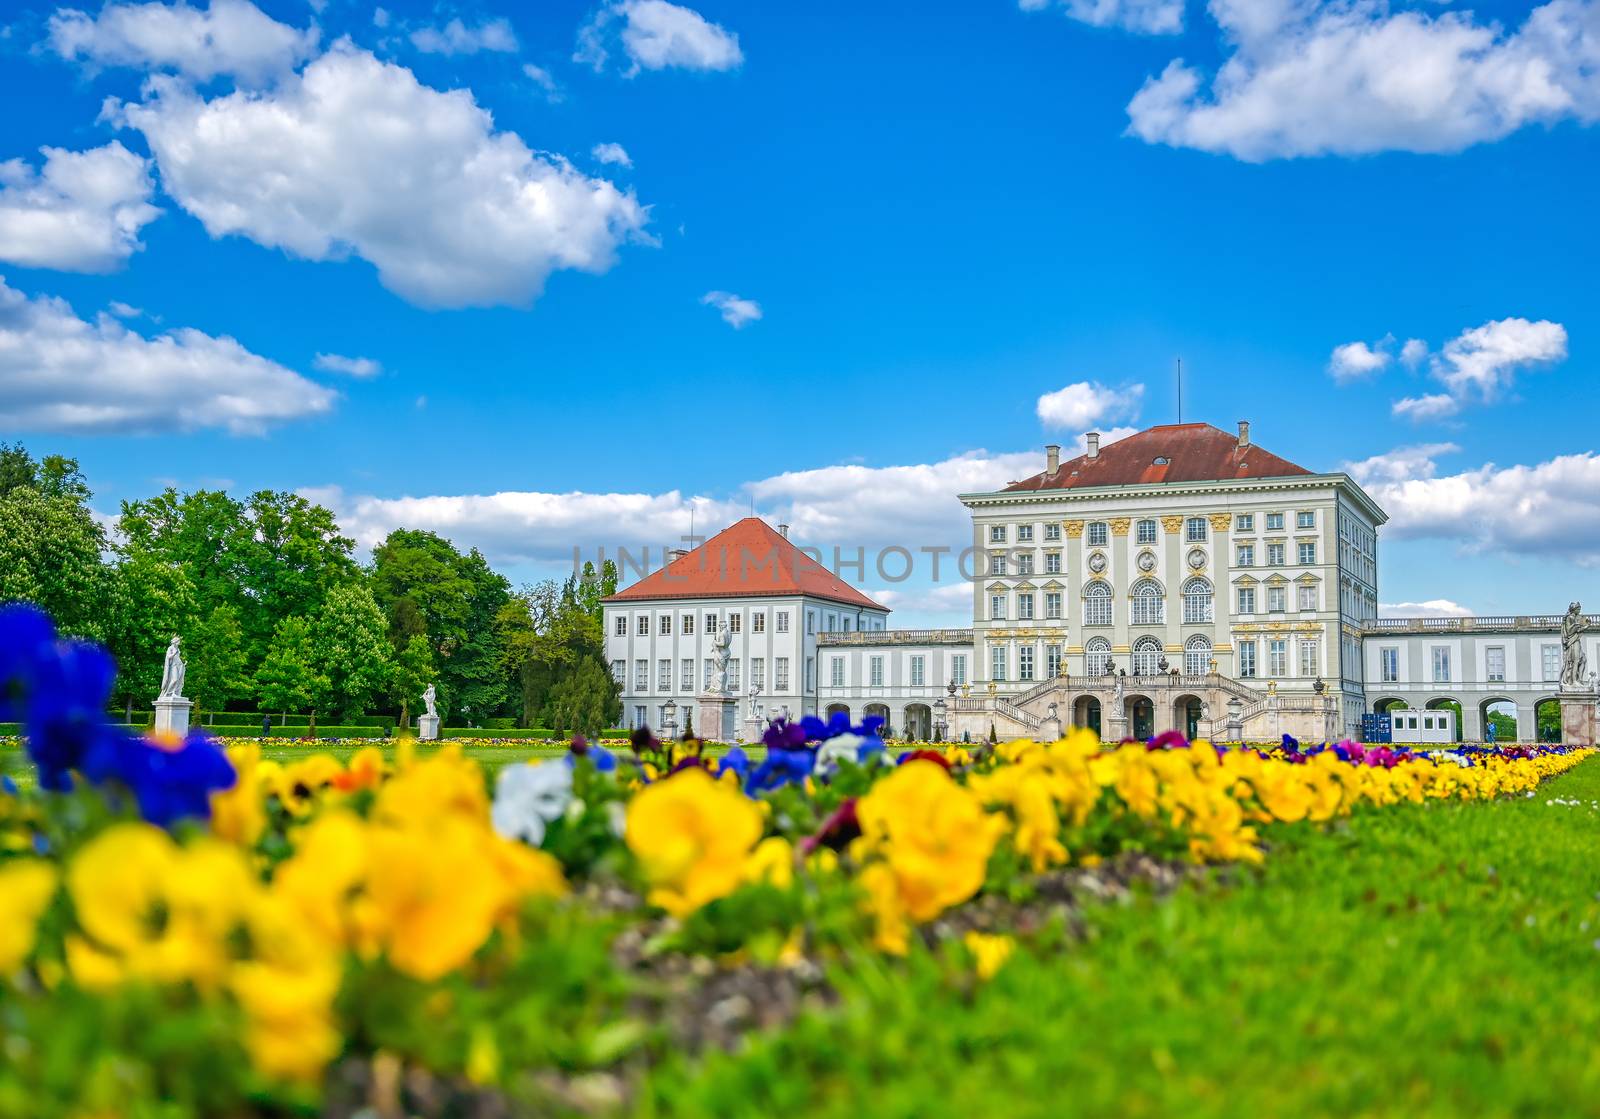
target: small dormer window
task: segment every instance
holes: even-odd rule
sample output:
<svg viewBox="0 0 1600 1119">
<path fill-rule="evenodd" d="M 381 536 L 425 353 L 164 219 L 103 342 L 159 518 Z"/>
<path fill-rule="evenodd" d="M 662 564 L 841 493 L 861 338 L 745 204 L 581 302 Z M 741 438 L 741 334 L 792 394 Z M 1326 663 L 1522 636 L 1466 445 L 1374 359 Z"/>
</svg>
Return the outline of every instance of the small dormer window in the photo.
<svg viewBox="0 0 1600 1119">
<path fill-rule="evenodd" d="M 1165 456 L 1157 456 L 1154 460 L 1154 465 L 1159 466 L 1164 466 L 1170 464 L 1170 459 Z"/>
</svg>

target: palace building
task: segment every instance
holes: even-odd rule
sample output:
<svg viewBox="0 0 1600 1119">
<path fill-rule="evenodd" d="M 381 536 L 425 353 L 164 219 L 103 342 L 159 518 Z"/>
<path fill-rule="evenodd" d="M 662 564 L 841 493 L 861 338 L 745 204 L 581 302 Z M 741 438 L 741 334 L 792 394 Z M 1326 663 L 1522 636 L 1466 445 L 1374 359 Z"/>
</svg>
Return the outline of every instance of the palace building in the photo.
<svg viewBox="0 0 1600 1119">
<path fill-rule="evenodd" d="M 728 692 L 750 698 L 749 719 L 780 712 L 882 716 L 896 733 L 919 739 L 1048 736 L 1072 725 L 1091 726 L 1107 738 L 1146 737 L 1173 728 L 1193 737 L 1264 740 L 1288 733 L 1314 741 L 1360 732 L 1364 713 L 1390 705 L 1460 702 L 1466 737 L 1480 735 L 1489 705 L 1511 704 L 1527 739 L 1548 681 L 1548 635 L 1559 618 L 1378 620 L 1378 545 L 1385 514 L 1349 475 L 1310 471 L 1253 443 L 1248 422 L 1233 432 L 1195 423 L 1157 426 L 1104 446 L 1089 432 L 1084 454 L 1062 462 L 1057 445 L 1046 446 L 1041 472 L 992 492 L 959 495 L 970 512 L 975 570 L 971 629 L 890 630 L 886 609 L 840 579 L 759 519 L 746 518 L 606 601 L 607 652 L 623 691 L 626 721 L 661 727 L 668 702 L 683 710 L 711 678 L 716 631 L 729 629 Z M 1472 658 L 1442 635 L 1465 626 L 1474 634 Z M 1529 677 L 1514 688 L 1506 678 L 1508 648 L 1513 672 Z"/>
</svg>

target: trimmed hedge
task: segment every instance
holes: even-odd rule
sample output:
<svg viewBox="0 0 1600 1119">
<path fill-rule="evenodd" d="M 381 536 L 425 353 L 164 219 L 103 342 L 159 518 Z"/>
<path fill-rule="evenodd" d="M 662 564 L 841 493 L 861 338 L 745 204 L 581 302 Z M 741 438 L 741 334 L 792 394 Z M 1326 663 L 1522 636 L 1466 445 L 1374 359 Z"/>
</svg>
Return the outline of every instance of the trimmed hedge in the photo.
<svg viewBox="0 0 1600 1119">
<path fill-rule="evenodd" d="M 259 729 L 262 719 L 269 712 L 203 711 L 195 724 L 220 729 L 231 727 Z M 398 721 L 393 715 L 362 715 L 345 718 L 337 725 L 392 730 Z M 271 716 L 273 727 L 304 728 L 310 725 L 310 716 L 293 714 L 285 716 L 272 711 Z M 154 711 L 133 711 L 133 725 L 153 725 Z M 111 719 L 120 722 L 124 712 L 120 709 L 108 713 Z"/>
<path fill-rule="evenodd" d="M 490 728 L 486 727 L 462 728 L 448 728 L 441 728 L 441 738 L 475 738 L 542 739 L 558 737 L 553 730 L 546 728 Z"/>
</svg>

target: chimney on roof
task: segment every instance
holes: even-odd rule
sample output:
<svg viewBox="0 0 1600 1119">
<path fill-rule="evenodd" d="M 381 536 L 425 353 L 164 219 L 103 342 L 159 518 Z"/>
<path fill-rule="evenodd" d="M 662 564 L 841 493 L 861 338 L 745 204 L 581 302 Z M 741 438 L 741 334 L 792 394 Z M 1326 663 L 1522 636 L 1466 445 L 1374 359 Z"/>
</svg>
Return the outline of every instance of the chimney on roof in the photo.
<svg viewBox="0 0 1600 1119">
<path fill-rule="evenodd" d="M 1098 457 L 1100 436 L 1099 432 L 1093 431 L 1086 433 L 1087 457 L 1093 459 Z"/>
<path fill-rule="evenodd" d="M 670 548 L 667 553 L 667 562 L 670 563 L 679 559 L 688 554 L 686 549 L 680 548 Z"/>
<path fill-rule="evenodd" d="M 789 525 L 785 523 L 780 523 L 777 527 L 778 532 L 784 539 L 788 539 Z"/>
<path fill-rule="evenodd" d="M 1247 420 L 1240 420 L 1238 424 L 1238 445 L 1241 449 L 1250 446 L 1250 422 Z"/>
<path fill-rule="evenodd" d="M 1047 472 L 1052 475 L 1058 472 L 1060 457 L 1060 446 L 1055 444 L 1049 444 L 1045 446 L 1047 461 Z"/>
</svg>

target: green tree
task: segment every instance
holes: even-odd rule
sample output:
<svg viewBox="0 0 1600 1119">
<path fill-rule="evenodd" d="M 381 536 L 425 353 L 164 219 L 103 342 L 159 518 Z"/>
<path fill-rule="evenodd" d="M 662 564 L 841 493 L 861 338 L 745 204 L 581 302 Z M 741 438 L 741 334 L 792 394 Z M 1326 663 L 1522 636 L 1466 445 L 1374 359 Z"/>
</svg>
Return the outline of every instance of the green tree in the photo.
<svg viewBox="0 0 1600 1119">
<path fill-rule="evenodd" d="M 425 635 L 419 634 L 410 638 L 396 657 L 391 696 L 399 707 L 398 726 L 403 729 L 409 725 L 410 713 L 414 705 L 421 703 L 422 694 L 435 677 L 431 648 Z"/>
<path fill-rule="evenodd" d="M 237 558 L 242 593 L 241 616 L 248 647 L 254 650 L 263 648 L 281 618 L 294 615 L 314 617 L 333 588 L 357 577 L 359 571 L 352 557 L 355 542 L 341 534 L 332 512 L 290 492 L 258 491 L 243 506 L 245 527 L 233 550 Z"/>
<path fill-rule="evenodd" d="M 64 632 L 98 640 L 106 639 L 106 604 L 111 574 L 102 557 L 106 544 L 104 532 L 88 505 L 88 492 L 73 460 L 52 458 L 52 473 L 46 477 L 19 446 L 0 450 L 0 532 L 0 601 L 29 601 L 49 613 Z"/>
<path fill-rule="evenodd" d="M 364 582 L 352 581 L 331 589 L 317 614 L 314 626 L 313 664 L 328 684 L 328 698 L 333 710 L 342 716 L 362 715 L 374 698 L 387 693 L 393 673 L 393 650 L 389 642 L 385 617 Z"/>
<path fill-rule="evenodd" d="M 280 620 L 274 630 L 265 655 L 256 674 L 257 689 L 263 708 L 286 714 L 309 711 L 311 715 L 311 732 L 315 732 L 317 710 L 326 704 L 332 684 L 317 668 L 312 626 L 305 618 L 290 616 Z"/>
<path fill-rule="evenodd" d="M 194 585 L 197 609 L 206 617 L 219 606 L 227 605 L 242 613 L 251 597 L 243 579 L 238 550 L 250 534 L 242 506 L 221 491 L 203 490 L 181 495 L 171 488 L 150 499 L 123 502 L 118 528 L 122 539 L 120 550 L 125 557 L 149 555 L 181 567 Z"/>
<path fill-rule="evenodd" d="M 618 685 L 602 662 L 594 658 L 583 658 L 572 671 L 555 684 L 551 691 L 552 726 L 559 732 L 570 730 L 595 735 L 620 719 L 621 709 Z"/>
<path fill-rule="evenodd" d="M 172 635 L 191 640 L 197 618 L 193 586 L 183 568 L 147 553 L 140 553 L 122 562 L 112 571 L 105 639 L 119 666 L 113 696 L 126 710 L 152 703 L 159 691 L 166 650 Z M 186 660 L 193 662 L 193 648 L 185 649 Z"/>
<path fill-rule="evenodd" d="M 243 633 L 236 609 L 225 603 L 215 607 L 209 615 L 194 623 L 188 643 L 187 687 L 198 708 L 205 710 L 225 709 L 228 703 L 246 695 L 251 683 L 244 647 Z"/>
</svg>

